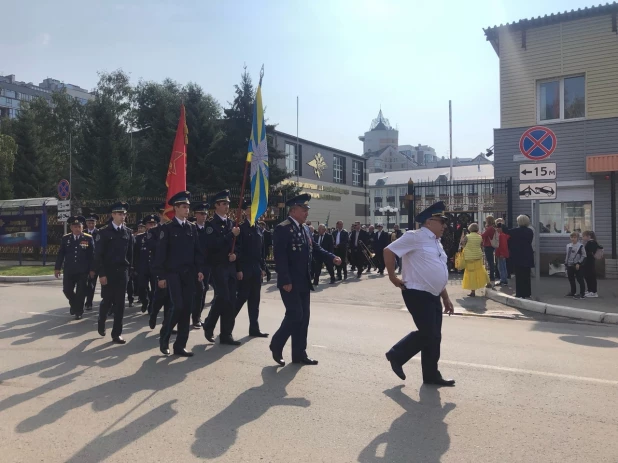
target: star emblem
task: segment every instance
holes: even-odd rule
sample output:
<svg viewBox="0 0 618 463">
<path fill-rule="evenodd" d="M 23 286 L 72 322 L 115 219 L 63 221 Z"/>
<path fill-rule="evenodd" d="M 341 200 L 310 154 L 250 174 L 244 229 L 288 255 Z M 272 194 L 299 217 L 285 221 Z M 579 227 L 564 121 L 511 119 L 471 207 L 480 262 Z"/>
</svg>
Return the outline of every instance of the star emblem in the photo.
<svg viewBox="0 0 618 463">
<path fill-rule="evenodd" d="M 170 174 L 177 175 L 176 166 L 176 162 L 180 159 L 182 159 L 185 155 L 185 153 L 184 153 L 177 151 L 173 152 L 173 159 L 171 159 L 168 168 L 168 174 Z"/>
<path fill-rule="evenodd" d="M 320 178 L 324 170 L 326 169 L 327 165 L 321 153 L 317 153 L 311 161 L 307 163 L 310 166 L 314 169 L 314 172 L 317 177 Z"/>
</svg>

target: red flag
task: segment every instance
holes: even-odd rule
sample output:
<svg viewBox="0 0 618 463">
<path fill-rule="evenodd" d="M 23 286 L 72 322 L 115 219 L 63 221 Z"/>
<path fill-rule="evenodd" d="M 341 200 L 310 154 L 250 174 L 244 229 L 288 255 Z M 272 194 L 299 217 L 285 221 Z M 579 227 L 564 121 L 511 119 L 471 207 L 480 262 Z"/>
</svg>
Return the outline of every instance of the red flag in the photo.
<svg viewBox="0 0 618 463">
<path fill-rule="evenodd" d="M 174 208 L 168 204 L 169 199 L 178 192 L 186 190 L 186 146 L 188 142 L 188 129 L 186 124 L 185 111 L 184 105 L 181 105 L 180 117 L 174 142 L 166 179 L 166 185 L 168 189 L 166 199 L 165 210 L 164 215 L 171 220 L 174 216 Z"/>
</svg>

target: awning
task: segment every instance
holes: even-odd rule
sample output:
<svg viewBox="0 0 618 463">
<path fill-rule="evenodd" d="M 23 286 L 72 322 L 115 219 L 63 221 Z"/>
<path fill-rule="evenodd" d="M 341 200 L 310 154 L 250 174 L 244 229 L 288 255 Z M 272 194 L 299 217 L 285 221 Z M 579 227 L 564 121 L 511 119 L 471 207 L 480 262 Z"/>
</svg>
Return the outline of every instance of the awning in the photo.
<svg viewBox="0 0 618 463">
<path fill-rule="evenodd" d="M 618 154 L 614 154 L 608 155 L 587 156 L 586 161 L 586 171 L 589 173 L 598 173 L 607 172 L 618 171 Z"/>
</svg>

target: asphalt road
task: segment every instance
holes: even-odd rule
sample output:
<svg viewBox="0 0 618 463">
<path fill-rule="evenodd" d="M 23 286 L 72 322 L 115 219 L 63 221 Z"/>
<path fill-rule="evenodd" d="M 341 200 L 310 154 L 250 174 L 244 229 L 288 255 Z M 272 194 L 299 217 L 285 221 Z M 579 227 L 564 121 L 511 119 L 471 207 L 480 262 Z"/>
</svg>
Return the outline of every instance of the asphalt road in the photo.
<svg viewBox="0 0 618 463">
<path fill-rule="evenodd" d="M 239 348 L 208 344 L 199 330 L 191 333 L 188 348 L 197 354 L 191 360 L 159 355 L 157 333 L 150 331 L 139 309 L 127 309 L 124 336 L 129 343 L 119 347 L 97 336 L 94 315 L 72 322 L 59 283 L 0 285 L 0 347 L 3 351 L 0 378 L 0 462 L 185 462 L 203 460 L 234 462 L 618 462 L 618 327 L 559 321 L 551 318 L 519 320 L 455 316 L 444 319 L 441 372 L 458 380 L 455 388 L 422 387 L 419 361 L 415 358 L 404 367 L 409 378 L 403 383 L 391 371 L 383 353 L 412 328 L 412 320 L 384 278 L 324 288 L 314 295 L 308 353 L 321 361 L 317 367 L 275 367 L 268 350 L 268 340 L 245 338 L 248 327 L 246 311 L 241 312 L 234 334 L 245 342 Z M 273 333 L 282 319 L 283 307 L 271 285 L 265 285 L 261 319 L 262 330 Z M 454 299 L 461 298 L 453 284 Z"/>
</svg>

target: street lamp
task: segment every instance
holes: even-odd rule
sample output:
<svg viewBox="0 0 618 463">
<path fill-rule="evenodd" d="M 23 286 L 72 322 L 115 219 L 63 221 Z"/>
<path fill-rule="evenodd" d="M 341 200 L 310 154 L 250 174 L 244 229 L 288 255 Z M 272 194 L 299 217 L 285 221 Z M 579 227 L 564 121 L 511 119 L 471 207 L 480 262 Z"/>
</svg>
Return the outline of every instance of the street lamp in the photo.
<svg viewBox="0 0 618 463">
<path fill-rule="evenodd" d="M 396 207 L 386 206 L 384 207 L 380 207 L 378 210 L 382 213 L 386 213 L 387 221 L 387 230 L 389 230 L 389 217 L 391 213 L 395 214 L 400 210 Z"/>
</svg>

